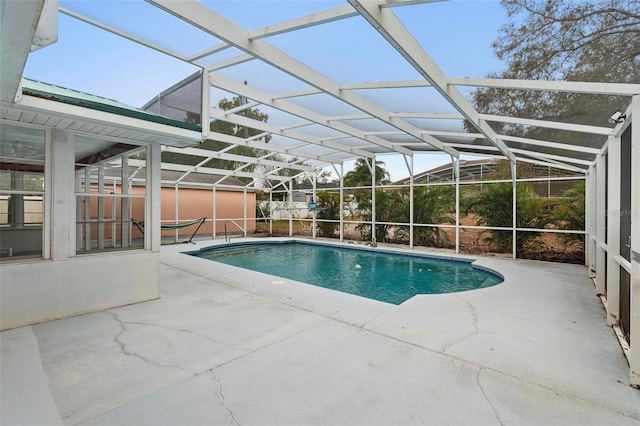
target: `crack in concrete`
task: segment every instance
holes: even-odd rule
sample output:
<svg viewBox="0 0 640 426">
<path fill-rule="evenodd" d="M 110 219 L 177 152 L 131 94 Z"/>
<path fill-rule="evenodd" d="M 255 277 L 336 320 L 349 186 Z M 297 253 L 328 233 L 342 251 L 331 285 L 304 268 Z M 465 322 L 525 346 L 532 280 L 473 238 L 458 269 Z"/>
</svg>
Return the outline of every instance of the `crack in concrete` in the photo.
<svg viewBox="0 0 640 426">
<path fill-rule="evenodd" d="M 120 331 L 114 336 L 113 340 L 118 346 L 123 354 L 137 358 L 144 362 L 144 363 L 152 365 L 163 368 L 171 368 L 176 369 L 195 375 L 196 373 L 188 370 L 177 364 L 171 365 L 162 364 L 155 361 L 151 359 L 145 357 L 135 352 L 128 350 L 125 344 L 119 338 L 128 330 L 127 323 L 121 320 L 116 314 L 111 312 L 105 311 L 105 313 L 109 314 L 120 326 Z"/>
<path fill-rule="evenodd" d="M 221 381 L 220 381 L 213 370 L 209 370 L 212 376 L 212 380 L 216 382 L 218 386 L 217 387 L 217 391 L 221 406 L 229 413 L 234 424 L 241 425 L 241 424 L 237 419 L 234 414 L 232 410 L 227 406 L 225 398 Z"/>
<path fill-rule="evenodd" d="M 484 398 L 487 402 L 491 408 L 493 412 L 496 419 L 501 426 L 505 424 L 500 417 L 496 409 L 488 397 L 488 396 L 485 390 L 480 382 L 480 374 L 484 368 L 480 367 L 476 376 L 476 382 Z"/>
<path fill-rule="evenodd" d="M 247 348 L 239 347 L 235 347 L 225 342 L 214 339 L 207 335 L 192 330 L 180 328 L 175 328 L 165 325 L 148 323 L 132 321 L 126 321 L 125 324 L 140 325 L 161 328 L 183 333 L 189 333 L 207 340 L 214 343 L 226 346 L 231 348 L 243 350 L 250 350 Z"/>
<path fill-rule="evenodd" d="M 458 295 L 455 296 L 463 301 L 469 308 L 472 316 L 472 323 L 474 330 L 471 332 L 466 334 L 456 341 L 450 343 L 445 345 L 441 348 L 441 352 L 446 352 L 449 348 L 453 346 L 461 343 L 468 338 L 475 335 L 479 334 L 479 330 L 478 325 L 479 318 L 478 314 L 472 304 L 470 303 L 462 297 Z"/>
<path fill-rule="evenodd" d="M 629 418 L 640 421 L 640 417 L 637 412 L 630 412 L 623 408 L 613 407 L 564 390 L 558 389 L 548 385 L 536 382 L 532 380 L 495 368 L 452 354 L 443 352 L 433 348 L 408 340 L 403 339 L 383 332 L 369 329 L 365 329 L 367 332 L 399 342 L 449 359 L 464 364 L 480 368 L 498 375 L 536 388 L 547 392 L 551 392 L 555 395 L 570 398 L 607 411 Z M 344 323 L 353 327 L 358 328 L 357 326 L 344 322 Z"/>
</svg>

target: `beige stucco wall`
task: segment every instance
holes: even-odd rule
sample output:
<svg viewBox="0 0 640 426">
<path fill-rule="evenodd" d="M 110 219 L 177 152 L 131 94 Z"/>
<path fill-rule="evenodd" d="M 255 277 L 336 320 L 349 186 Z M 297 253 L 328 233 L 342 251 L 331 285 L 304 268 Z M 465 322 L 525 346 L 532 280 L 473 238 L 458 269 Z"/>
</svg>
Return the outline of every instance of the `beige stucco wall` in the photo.
<svg viewBox="0 0 640 426">
<path fill-rule="evenodd" d="M 206 217 L 207 221 L 199 230 L 199 235 L 211 235 L 213 231 L 213 189 L 178 188 L 178 218 L 180 222 Z M 215 213 L 216 223 L 216 233 L 223 233 L 225 220 L 233 220 L 243 227 L 244 209 L 244 198 L 245 194 L 241 191 L 233 191 L 216 189 L 216 209 Z M 161 217 L 164 224 L 176 219 L 175 196 L 175 188 L 163 187 L 161 195 Z M 256 223 L 255 219 L 256 201 L 255 193 L 247 191 L 246 196 L 247 233 L 255 232 Z M 191 227 L 179 229 L 179 235 L 191 235 L 195 229 Z M 163 231 L 162 236 L 175 236 L 175 231 Z M 234 226 L 228 225 L 228 230 L 239 231 Z"/>
</svg>

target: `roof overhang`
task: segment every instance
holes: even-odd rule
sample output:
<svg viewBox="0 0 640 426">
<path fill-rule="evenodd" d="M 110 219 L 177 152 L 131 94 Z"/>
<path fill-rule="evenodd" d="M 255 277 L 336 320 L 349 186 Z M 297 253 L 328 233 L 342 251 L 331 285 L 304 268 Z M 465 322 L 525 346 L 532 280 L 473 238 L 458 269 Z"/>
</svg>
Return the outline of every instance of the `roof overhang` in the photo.
<svg viewBox="0 0 640 426">
<path fill-rule="evenodd" d="M 191 146 L 200 142 L 202 138 L 201 132 L 192 130 L 184 129 L 140 119 L 59 102 L 28 95 L 23 95 L 20 103 L 7 106 L 0 106 L 0 118 L 16 122 L 39 125 L 65 130 L 72 130 L 76 132 L 108 139 L 108 138 L 181 147 Z"/>
</svg>

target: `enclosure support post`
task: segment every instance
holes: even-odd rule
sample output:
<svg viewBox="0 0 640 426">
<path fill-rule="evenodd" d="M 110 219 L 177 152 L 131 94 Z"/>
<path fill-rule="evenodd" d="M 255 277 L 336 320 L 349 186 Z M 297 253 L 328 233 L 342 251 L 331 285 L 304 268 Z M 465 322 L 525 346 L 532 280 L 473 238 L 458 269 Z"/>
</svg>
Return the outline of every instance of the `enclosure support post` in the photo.
<svg viewBox="0 0 640 426">
<path fill-rule="evenodd" d="M 177 182 L 174 187 L 175 205 L 175 219 L 174 223 L 177 224 L 179 223 L 179 185 Z M 179 231 L 176 227 L 176 229 L 174 233 L 174 242 L 177 243 L 179 239 Z"/>
<path fill-rule="evenodd" d="M 595 217 L 596 193 L 595 189 L 596 185 L 596 174 L 597 172 L 594 166 L 590 166 L 587 173 L 585 195 L 585 225 L 586 231 L 585 252 L 585 259 L 588 269 L 589 277 L 593 279 L 595 271 Z"/>
<path fill-rule="evenodd" d="M 104 249 L 105 228 L 104 230 L 105 222 L 104 224 L 105 214 L 104 207 L 105 201 L 104 197 L 98 197 L 97 201 L 98 205 L 97 239 L 98 249 L 100 250 Z M 105 184 L 104 186 L 105 172 L 104 165 L 100 165 L 98 168 L 98 194 L 104 194 Z"/>
<path fill-rule="evenodd" d="M 343 178 L 344 174 L 344 167 L 343 163 L 340 163 L 339 177 L 340 181 L 340 195 L 339 193 L 340 199 L 340 228 L 339 232 L 340 236 L 340 242 L 344 242 L 344 182 Z"/>
<path fill-rule="evenodd" d="M 596 216 L 595 214 L 596 222 L 595 226 L 596 234 L 596 269 L 595 282 L 597 295 L 605 295 L 605 280 L 606 282 L 605 269 L 606 254 L 605 247 L 605 228 L 606 224 L 605 200 L 604 196 L 605 192 L 605 159 L 604 155 L 600 154 L 596 157 Z"/>
<path fill-rule="evenodd" d="M 145 232 L 144 238 L 148 239 L 145 244 L 145 248 L 150 249 L 155 252 L 159 251 L 161 247 L 161 186 L 161 148 L 159 144 L 151 144 L 147 149 L 147 176 L 146 181 L 148 185 L 148 200 L 145 204 L 145 222 L 149 224 L 149 232 Z"/>
<path fill-rule="evenodd" d="M 455 253 L 459 255 L 460 249 L 460 179 L 459 162 L 459 158 L 452 156 L 452 162 L 454 166 L 455 188 L 455 228 Z"/>
<path fill-rule="evenodd" d="M 374 156 L 371 160 L 372 164 L 371 169 L 372 182 L 372 186 L 371 213 L 371 247 L 377 247 L 376 230 L 376 190 L 375 186 L 376 180 L 376 157 Z"/>
<path fill-rule="evenodd" d="M 90 205 L 90 199 L 87 195 L 85 198 L 84 214 L 85 226 L 85 248 L 87 251 L 91 250 L 91 227 L 90 220 L 91 216 Z M 85 170 L 85 193 L 90 195 L 91 177 L 90 169 L 88 166 Z M 125 188 L 123 183 L 121 183 L 122 191 L 123 195 L 125 192 Z M 121 225 L 121 239 L 124 226 L 124 222 L 122 227 Z M 121 224 L 124 219 L 121 216 Z"/>
<path fill-rule="evenodd" d="M 313 179 L 312 182 L 313 186 L 312 191 L 312 202 L 315 203 L 317 202 L 316 185 L 317 187 L 317 175 L 314 171 L 313 175 Z M 316 210 L 314 207 L 312 210 L 312 239 L 316 240 Z"/>
<path fill-rule="evenodd" d="M 631 107 L 631 141 L 632 147 L 631 170 L 631 233 L 630 240 L 631 268 L 630 309 L 630 354 L 629 358 L 630 368 L 630 382 L 632 386 L 640 388 L 640 126 L 640 95 L 634 95 Z"/>
<path fill-rule="evenodd" d="M 517 203 L 517 181 L 516 183 L 517 175 L 517 169 L 515 160 L 510 162 L 511 167 L 512 183 L 512 258 L 515 259 L 517 258 Z"/>
<path fill-rule="evenodd" d="M 212 237 L 215 241 L 216 238 L 217 230 L 217 194 L 216 185 L 214 185 L 212 189 L 212 222 Z"/>
<path fill-rule="evenodd" d="M 130 246 L 131 232 L 131 225 L 130 221 L 131 215 L 131 199 L 127 197 L 123 197 L 121 204 L 122 236 L 122 248 Z M 122 193 L 128 195 L 131 193 L 131 187 L 129 179 L 130 174 L 127 165 L 129 158 L 126 156 L 122 156 L 122 170 L 121 179 Z"/>
<path fill-rule="evenodd" d="M 607 324 L 611 326 L 619 323 L 620 285 L 620 267 L 618 263 L 615 259 L 620 253 L 620 166 L 621 155 L 620 142 L 620 137 L 609 136 L 608 141 L 608 189 L 607 193 L 608 197 L 606 217 L 607 221 L 607 288 L 606 292 L 607 304 L 606 308 L 607 316 Z M 587 242 L 585 238 L 585 247 Z"/>
<path fill-rule="evenodd" d="M 243 189 L 243 231 L 244 235 L 242 236 L 246 237 L 247 229 L 247 190 L 246 185 Z"/>
<path fill-rule="evenodd" d="M 272 211 L 271 207 L 273 202 L 273 194 L 270 190 L 269 192 L 269 236 L 272 237 L 273 233 L 273 224 Z"/>
<path fill-rule="evenodd" d="M 414 248 L 414 156 L 409 157 L 409 162 L 407 162 L 407 157 L 405 154 L 404 158 L 408 168 L 410 181 L 409 182 L 409 201 L 410 199 L 409 210 L 409 248 L 412 249 Z"/>
<path fill-rule="evenodd" d="M 293 181 L 289 180 L 288 194 L 289 196 L 289 237 L 293 237 L 293 191 L 292 189 L 293 185 Z"/>
</svg>

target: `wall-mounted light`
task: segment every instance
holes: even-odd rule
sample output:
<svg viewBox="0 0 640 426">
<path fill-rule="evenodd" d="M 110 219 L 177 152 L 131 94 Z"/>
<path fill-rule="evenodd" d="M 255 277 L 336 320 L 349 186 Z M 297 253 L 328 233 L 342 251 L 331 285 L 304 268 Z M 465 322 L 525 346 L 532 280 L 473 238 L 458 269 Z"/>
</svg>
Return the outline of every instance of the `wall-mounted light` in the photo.
<svg viewBox="0 0 640 426">
<path fill-rule="evenodd" d="M 617 123 L 621 123 L 625 120 L 626 116 L 619 110 L 616 111 L 616 112 L 609 117 L 608 121 L 613 124 Z"/>
</svg>

